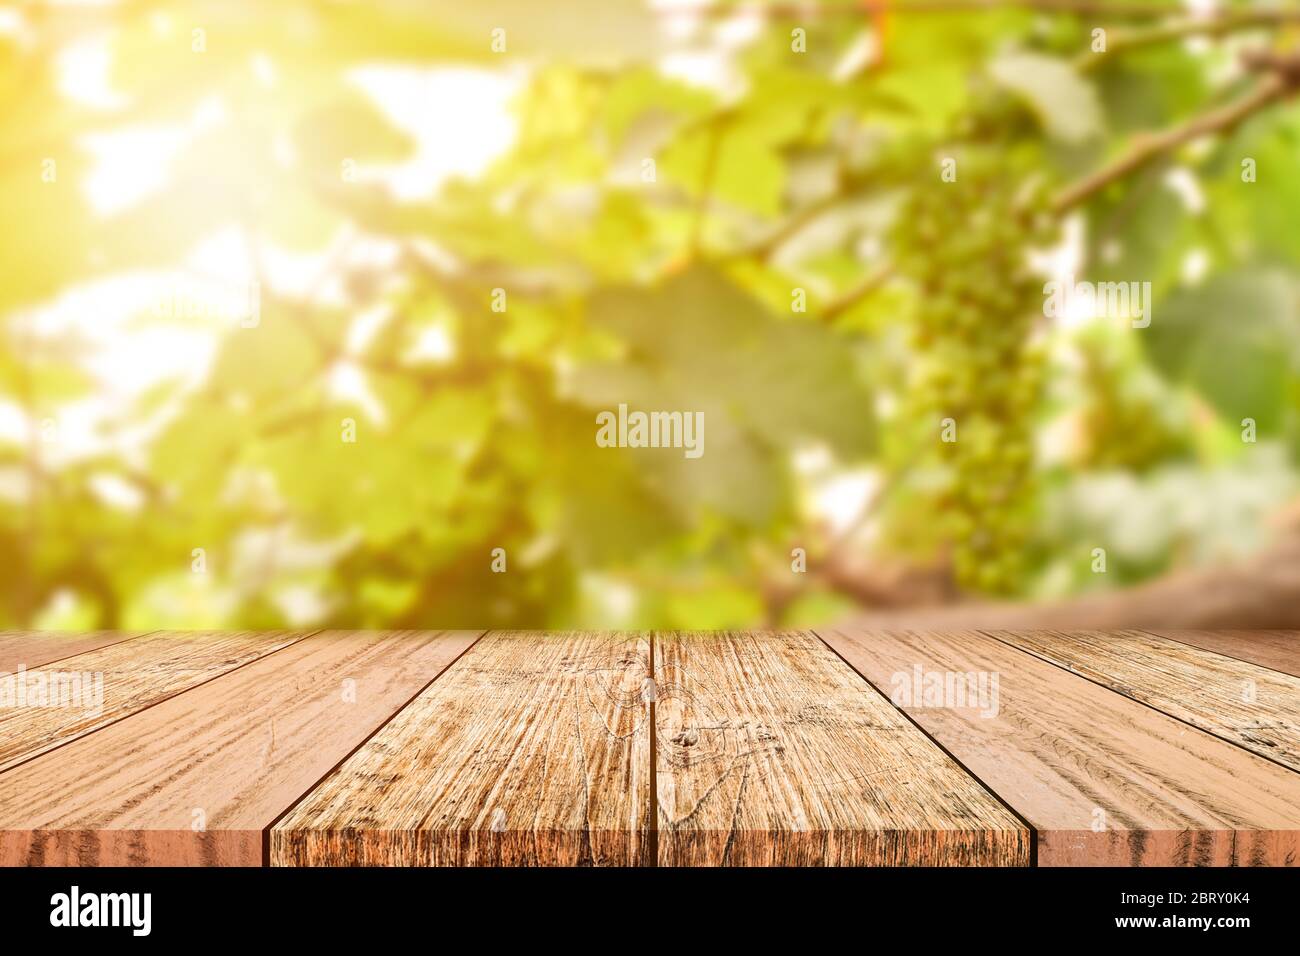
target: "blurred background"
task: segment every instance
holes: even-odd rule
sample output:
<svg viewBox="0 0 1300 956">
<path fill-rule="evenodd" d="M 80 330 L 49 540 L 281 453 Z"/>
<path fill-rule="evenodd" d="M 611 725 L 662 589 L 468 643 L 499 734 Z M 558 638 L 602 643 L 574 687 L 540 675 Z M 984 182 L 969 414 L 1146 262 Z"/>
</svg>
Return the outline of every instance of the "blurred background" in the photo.
<svg viewBox="0 0 1300 956">
<path fill-rule="evenodd" d="M 685 0 L 143 2 L 0 4 L 0 627 L 711 627 L 813 624 L 837 620 L 1300 626 L 1300 284 L 1300 128 L 1297 8 L 1221 2 L 732 3 Z M 596 446 L 596 414 L 619 406 L 705 413 L 704 455 Z M 1048 301 L 1046 288 L 1122 282 L 1134 295 Z"/>
</svg>

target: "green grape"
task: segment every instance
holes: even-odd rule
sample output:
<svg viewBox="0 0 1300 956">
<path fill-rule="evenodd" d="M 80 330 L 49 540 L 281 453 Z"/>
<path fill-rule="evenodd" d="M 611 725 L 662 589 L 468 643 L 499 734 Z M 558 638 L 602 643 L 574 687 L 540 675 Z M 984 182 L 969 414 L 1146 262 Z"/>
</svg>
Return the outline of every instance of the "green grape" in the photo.
<svg viewBox="0 0 1300 956">
<path fill-rule="evenodd" d="M 997 593 L 1015 590 L 1023 574 L 1023 546 L 1028 537 L 1026 505 L 1033 495 L 1033 450 L 1030 423 L 1042 384 L 1042 348 L 1031 343 L 1035 320 L 1042 315 L 1042 283 L 1026 269 L 1026 250 L 1052 242 L 1054 231 L 1047 190 L 1004 168 L 1001 154 L 970 147 L 958 154 L 957 180 L 950 183 L 935 179 L 916 188 L 901 208 L 894 234 L 899 269 L 915 282 L 923 297 L 910 342 L 918 366 L 903 408 L 929 458 L 952 467 L 952 480 L 933 490 L 926 506 L 932 509 L 955 575 L 962 587 Z M 957 441 L 938 441 L 940 421 L 950 418 L 956 422 Z"/>
</svg>

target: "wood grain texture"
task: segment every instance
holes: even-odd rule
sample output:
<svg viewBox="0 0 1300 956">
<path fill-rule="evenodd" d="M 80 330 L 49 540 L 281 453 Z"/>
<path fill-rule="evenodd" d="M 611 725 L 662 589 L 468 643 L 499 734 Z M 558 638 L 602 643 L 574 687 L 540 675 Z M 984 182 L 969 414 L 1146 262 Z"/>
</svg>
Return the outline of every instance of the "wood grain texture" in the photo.
<svg viewBox="0 0 1300 956">
<path fill-rule="evenodd" d="M 0 708 L 0 771 L 96 730 L 287 645 L 302 636 L 289 632 L 156 632 L 55 661 L 48 667 L 26 671 L 21 677 L 29 683 L 37 679 L 65 690 L 56 707 L 53 693 L 44 706 L 27 702 L 12 701 Z"/>
<path fill-rule="evenodd" d="M 1038 830 L 1038 865 L 1300 865 L 1300 775 L 978 632 L 930 633 L 828 630 L 820 633 L 853 666 L 901 706 L 942 745 Z M 919 675 L 997 675 L 996 707 L 948 706 L 961 703 L 944 695 L 928 700 L 912 693 Z"/>
<path fill-rule="evenodd" d="M 1140 631 L 1096 632 L 997 632 L 996 637 L 1104 685 L 1120 693 L 1300 772 L 1300 678 Z"/>
<path fill-rule="evenodd" d="M 264 830 L 471 644 L 478 632 L 322 632 L 0 775 L 0 863 L 7 865 L 262 865 Z"/>
<path fill-rule="evenodd" d="M 1300 677 L 1300 632 L 1281 630 L 1148 630 L 1149 633 L 1235 658 L 1295 676 Z"/>
<path fill-rule="evenodd" d="M 1030 841 L 1027 828 L 809 632 L 656 634 L 655 639 L 658 860 L 661 865 L 1028 865 Z"/>
<path fill-rule="evenodd" d="M 0 673 L 14 673 L 20 668 L 33 669 L 49 663 L 144 635 L 137 633 L 109 631 L 78 632 L 0 631 Z"/>
<path fill-rule="evenodd" d="M 650 802 L 649 706 L 642 701 L 642 687 L 651 670 L 647 638 L 617 634 L 539 633 L 490 633 L 479 642 L 271 830 L 270 853 L 272 865 L 621 865 L 644 863 L 649 858 Z"/>
</svg>

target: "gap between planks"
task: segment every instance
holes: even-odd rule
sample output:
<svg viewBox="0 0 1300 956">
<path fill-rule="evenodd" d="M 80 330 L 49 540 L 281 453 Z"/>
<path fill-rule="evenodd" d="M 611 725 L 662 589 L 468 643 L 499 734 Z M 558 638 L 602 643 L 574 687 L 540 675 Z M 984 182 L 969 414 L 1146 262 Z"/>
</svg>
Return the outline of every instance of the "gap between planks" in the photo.
<svg viewBox="0 0 1300 956">
<path fill-rule="evenodd" d="M 271 866 L 271 833 L 277 824 L 295 810 L 297 806 L 331 776 L 351 757 L 386 727 L 388 723 L 425 691 L 451 667 L 469 652 L 487 632 L 480 631 L 421 687 L 417 690 L 386 719 L 382 721 L 353 748 L 328 769 L 310 786 L 263 828 L 261 844 L 262 858 L 262 867 Z"/>
<path fill-rule="evenodd" d="M 972 779 L 978 783 L 1016 819 L 1024 826 L 1029 836 L 1028 867 L 1039 867 L 1039 830 L 1018 810 L 987 783 L 958 756 L 905 709 L 896 704 L 870 679 L 816 629 L 811 629 L 811 633 L 837 658 L 869 687 L 892 706 L 936 747 L 944 753 Z"/>
</svg>

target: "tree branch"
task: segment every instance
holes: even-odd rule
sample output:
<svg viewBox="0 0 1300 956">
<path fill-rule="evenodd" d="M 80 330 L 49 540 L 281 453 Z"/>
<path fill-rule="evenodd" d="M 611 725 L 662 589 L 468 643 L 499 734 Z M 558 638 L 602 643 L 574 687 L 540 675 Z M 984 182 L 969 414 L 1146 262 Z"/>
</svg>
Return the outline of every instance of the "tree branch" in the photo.
<svg viewBox="0 0 1300 956">
<path fill-rule="evenodd" d="M 863 301 L 889 281 L 894 276 L 894 264 L 886 260 L 866 275 L 862 281 L 827 303 L 817 312 L 824 321 L 831 321 Z"/>
<path fill-rule="evenodd" d="M 1199 137 L 1229 131 L 1266 106 L 1294 95 L 1298 88 L 1296 79 L 1288 72 L 1275 72 L 1260 80 L 1253 89 L 1240 99 L 1161 132 L 1137 137 L 1129 150 L 1105 166 L 1062 190 L 1053 201 L 1053 212 L 1061 214 L 1082 203 L 1115 182 L 1135 172 L 1157 158 Z"/>
<path fill-rule="evenodd" d="M 1261 9 L 1263 10 L 1225 11 L 1216 16 L 1201 16 L 1184 18 L 1144 29 L 1118 33 L 1108 37 L 1105 52 L 1084 52 L 1075 59 L 1075 67 L 1082 71 L 1092 70 L 1104 64 L 1118 54 L 1192 36 L 1221 37 L 1234 32 L 1300 20 L 1300 10 Z"/>
</svg>

